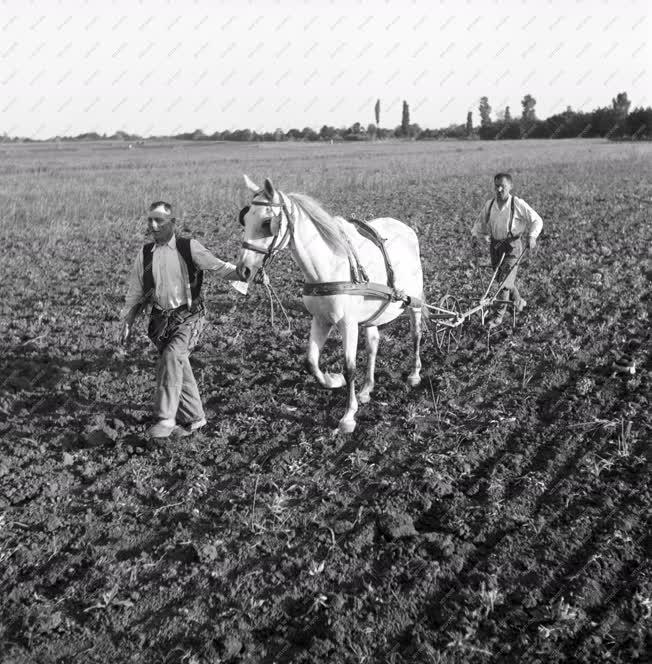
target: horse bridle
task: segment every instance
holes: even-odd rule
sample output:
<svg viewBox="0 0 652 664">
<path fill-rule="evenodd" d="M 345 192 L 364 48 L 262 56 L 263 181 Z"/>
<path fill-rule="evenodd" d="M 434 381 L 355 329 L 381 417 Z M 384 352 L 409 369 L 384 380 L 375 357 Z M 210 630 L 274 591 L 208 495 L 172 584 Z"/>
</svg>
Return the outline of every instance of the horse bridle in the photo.
<svg viewBox="0 0 652 664">
<path fill-rule="evenodd" d="M 273 239 L 268 249 L 262 249 L 246 241 L 241 242 L 241 247 L 264 255 L 263 262 L 256 277 L 262 279 L 263 274 L 266 267 L 285 244 L 288 237 L 291 238 L 293 230 L 292 225 L 292 218 L 281 193 L 279 192 L 280 203 L 274 203 L 271 201 L 251 201 L 250 206 L 279 207 L 281 208 L 278 214 L 268 220 L 271 221 L 278 220 L 278 231 L 273 235 Z M 284 234 L 280 237 L 282 216 L 285 212 L 287 223 Z M 240 223 L 244 226 L 244 218 L 249 206 L 247 206 L 240 213 Z M 263 189 L 255 193 L 254 197 L 261 194 L 266 196 L 266 192 Z"/>
</svg>

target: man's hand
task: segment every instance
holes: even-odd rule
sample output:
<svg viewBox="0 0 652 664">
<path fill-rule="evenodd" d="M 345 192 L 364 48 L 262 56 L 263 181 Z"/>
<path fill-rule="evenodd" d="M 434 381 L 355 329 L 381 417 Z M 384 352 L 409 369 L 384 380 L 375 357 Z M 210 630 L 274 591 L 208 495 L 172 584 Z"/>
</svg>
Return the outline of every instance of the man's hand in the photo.
<svg viewBox="0 0 652 664">
<path fill-rule="evenodd" d="M 121 345 L 126 346 L 131 339 L 133 325 L 133 321 L 128 319 L 123 322 L 120 337 L 120 341 Z"/>
<path fill-rule="evenodd" d="M 528 240 L 528 247 L 531 253 L 536 253 L 537 243 L 537 238 L 530 236 Z"/>
</svg>

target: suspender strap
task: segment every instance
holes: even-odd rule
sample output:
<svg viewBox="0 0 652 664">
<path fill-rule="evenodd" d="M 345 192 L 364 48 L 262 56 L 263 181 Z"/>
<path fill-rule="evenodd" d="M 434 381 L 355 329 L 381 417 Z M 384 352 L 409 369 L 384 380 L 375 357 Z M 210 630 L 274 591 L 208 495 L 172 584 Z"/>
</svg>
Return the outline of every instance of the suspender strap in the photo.
<svg viewBox="0 0 652 664">
<path fill-rule="evenodd" d="M 177 237 L 176 242 L 177 250 L 184 261 L 186 265 L 190 290 L 190 295 L 193 302 L 199 301 L 203 279 L 203 271 L 198 269 L 193 261 L 190 246 L 190 238 Z M 155 282 L 152 268 L 154 243 L 148 243 L 143 246 L 143 290 L 146 296 L 145 302 L 151 301 L 155 292 Z"/>
<path fill-rule="evenodd" d="M 149 302 L 153 297 L 155 290 L 155 284 L 152 270 L 153 252 L 154 242 L 143 245 L 143 289 L 145 296 L 145 303 Z"/>
<path fill-rule="evenodd" d="M 510 216 L 508 228 L 508 237 L 512 239 L 517 239 L 517 236 L 513 236 L 513 223 L 515 211 L 515 197 L 513 194 L 511 197 L 510 212 Z M 491 211 L 495 200 L 496 199 L 492 199 L 486 213 L 485 224 L 488 228 Z"/>
<path fill-rule="evenodd" d="M 180 253 L 186 264 L 192 299 L 194 301 L 199 298 L 203 280 L 203 271 L 198 269 L 197 268 L 193 261 L 190 246 L 190 238 L 180 237 L 176 238 L 178 252 Z"/>
</svg>

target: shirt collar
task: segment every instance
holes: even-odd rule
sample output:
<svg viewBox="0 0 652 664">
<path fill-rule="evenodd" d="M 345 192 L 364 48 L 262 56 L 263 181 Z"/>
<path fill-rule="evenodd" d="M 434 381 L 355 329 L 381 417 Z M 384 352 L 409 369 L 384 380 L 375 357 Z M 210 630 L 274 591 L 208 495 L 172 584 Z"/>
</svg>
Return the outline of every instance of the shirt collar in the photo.
<svg viewBox="0 0 652 664">
<path fill-rule="evenodd" d="M 176 250 L 176 236 L 177 235 L 173 234 L 169 241 L 164 245 L 159 245 L 155 243 L 153 244 L 152 249 L 152 253 L 156 250 L 162 248 L 166 246 L 174 250 Z"/>
</svg>

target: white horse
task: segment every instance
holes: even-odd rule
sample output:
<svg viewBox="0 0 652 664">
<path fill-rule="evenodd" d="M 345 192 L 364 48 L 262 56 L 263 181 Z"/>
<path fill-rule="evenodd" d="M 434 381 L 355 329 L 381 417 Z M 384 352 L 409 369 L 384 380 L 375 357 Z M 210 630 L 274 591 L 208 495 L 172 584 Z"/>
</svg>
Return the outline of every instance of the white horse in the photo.
<svg viewBox="0 0 652 664">
<path fill-rule="evenodd" d="M 380 218 L 364 223 L 360 233 L 355 224 L 329 214 L 313 199 L 305 195 L 278 191 L 267 178 L 263 187 L 258 187 L 245 175 L 245 183 L 253 193 L 252 203 L 240 212 L 240 221 L 244 228 L 244 239 L 238 265 L 239 273 L 250 282 L 276 253 L 288 246 L 304 277 L 304 304 L 313 317 L 307 355 L 309 368 L 322 387 L 332 390 L 348 384 L 348 400 L 346 412 L 339 422 L 339 431 L 350 434 L 355 428 L 358 405 L 355 389 L 355 373 L 359 326 L 365 326 L 368 359 L 366 380 L 358 396 L 361 403 L 369 402 L 374 386 L 375 364 L 379 342 L 378 326 L 394 320 L 407 308 L 410 316 L 413 347 L 413 360 L 407 383 L 413 387 L 420 383 L 420 353 L 423 280 L 418 240 L 414 230 L 394 218 Z M 343 341 L 346 375 L 321 372 L 319 365 L 320 353 L 334 325 L 340 331 Z M 368 239 L 369 233 L 365 226 L 370 226 L 379 235 L 389 260 L 385 260 L 378 243 Z"/>
</svg>

